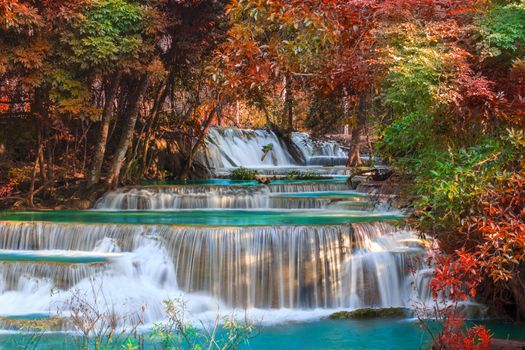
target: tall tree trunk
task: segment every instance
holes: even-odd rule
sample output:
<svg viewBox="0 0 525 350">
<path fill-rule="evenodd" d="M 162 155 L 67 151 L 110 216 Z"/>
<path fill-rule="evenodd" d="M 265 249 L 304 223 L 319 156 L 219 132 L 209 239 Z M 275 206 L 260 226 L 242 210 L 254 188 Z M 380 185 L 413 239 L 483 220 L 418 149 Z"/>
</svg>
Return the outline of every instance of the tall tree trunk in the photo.
<svg viewBox="0 0 525 350">
<path fill-rule="evenodd" d="M 235 118 L 236 122 L 236 126 L 239 127 L 240 127 L 240 103 L 238 99 L 236 102 L 236 120 Z"/>
<path fill-rule="evenodd" d="M 284 76 L 284 83 L 283 81 L 284 87 L 284 110 L 283 123 L 288 134 L 291 134 L 293 127 L 293 99 L 291 85 L 291 78 L 289 73 Z"/>
<path fill-rule="evenodd" d="M 193 165 L 193 162 L 198 150 L 202 144 L 207 133 L 212 124 L 213 119 L 216 113 L 218 108 L 216 107 L 209 112 L 207 117 L 203 124 L 203 126 L 200 132 L 197 140 L 190 150 L 186 163 L 179 176 L 179 178 L 184 180 L 188 178 L 190 172 Z"/>
<path fill-rule="evenodd" d="M 99 132 L 93 161 L 88 177 L 88 187 L 93 185 L 99 182 L 104 158 L 105 155 L 110 123 L 114 107 L 114 102 L 118 89 L 120 78 L 120 72 L 115 74 L 111 77 L 111 81 L 106 91 L 104 106 L 101 118 L 101 124 Z"/>
<path fill-rule="evenodd" d="M 130 106 L 127 113 L 127 118 L 115 153 L 110 166 L 110 169 L 105 182 L 108 187 L 113 188 L 118 185 L 119 177 L 120 173 L 126 154 L 131 143 L 135 126 L 138 116 L 140 105 L 148 86 L 148 79 L 147 75 L 143 75 L 140 79 L 135 92 L 130 97 Z"/>
<path fill-rule="evenodd" d="M 159 95 L 154 104 L 146 129 L 143 146 L 141 163 L 140 170 L 140 174 L 144 174 L 147 168 L 147 159 L 149 151 L 151 134 L 152 134 L 154 128 L 153 128 L 158 118 L 158 116 L 163 106 L 168 95 L 169 89 L 168 81 L 163 87 Z"/>
<path fill-rule="evenodd" d="M 41 139 L 40 135 L 38 139 L 38 146 L 37 155 L 34 164 L 31 177 L 30 186 L 28 194 L 27 201 L 28 206 L 33 207 L 34 207 L 35 181 L 36 183 L 37 168 L 43 165 L 38 165 L 42 157 L 43 159 L 43 145 Z M 39 136 L 40 134 L 40 130 L 39 132 Z M 45 181 L 44 178 L 43 181 Z"/>
<path fill-rule="evenodd" d="M 349 151 L 348 155 L 347 166 L 350 167 L 357 166 L 362 164 L 360 156 L 361 140 L 361 136 L 363 135 L 367 122 L 367 94 L 363 93 L 359 98 L 357 113 L 357 122 L 351 133 L 351 142 Z"/>
<path fill-rule="evenodd" d="M 38 158 L 38 162 L 40 174 L 40 176 L 43 182 L 47 181 L 47 174 L 45 169 L 45 165 L 44 152 L 41 152 L 40 149 L 43 148 L 41 139 L 43 137 L 39 136 L 38 139 L 39 139 Z M 39 135 L 43 134 L 42 133 L 39 126 Z"/>
<path fill-rule="evenodd" d="M 47 179 L 51 182 L 55 181 L 54 180 L 55 175 L 54 170 L 54 150 L 56 143 L 52 142 L 55 138 L 56 137 L 51 138 L 49 135 L 49 129 L 45 126 L 46 133 L 44 134 L 47 140 L 45 150 L 47 153 Z"/>
<path fill-rule="evenodd" d="M 38 147 L 37 158 L 40 175 L 43 182 L 48 181 L 49 169 L 46 173 L 45 158 L 45 154 L 46 142 L 49 142 L 46 124 L 49 120 L 49 89 L 46 85 L 38 87 L 35 91 L 35 95 L 34 100 L 31 106 L 31 110 L 37 117 L 36 124 L 38 136 Z M 51 166 L 48 162 L 47 167 Z"/>
</svg>

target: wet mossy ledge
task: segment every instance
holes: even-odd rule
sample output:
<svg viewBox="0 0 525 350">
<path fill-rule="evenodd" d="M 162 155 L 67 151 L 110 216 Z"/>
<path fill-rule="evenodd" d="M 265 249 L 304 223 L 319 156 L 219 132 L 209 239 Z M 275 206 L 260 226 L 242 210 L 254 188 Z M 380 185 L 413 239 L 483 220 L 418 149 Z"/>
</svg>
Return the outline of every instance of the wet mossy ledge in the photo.
<svg viewBox="0 0 525 350">
<path fill-rule="evenodd" d="M 69 322 L 68 318 L 62 317 L 52 317 L 40 315 L 24 315 L 26 316 L 0 317 L 0 327 L 8 330 L 23 331 L 37 331 L 41 332 L 50 331 L 60 331 L 66 328 Z"/>
<path fill-rule="evenodd" d="M 408 309 L 400 307 L 392 307 L 388 308 L 364 308 L 351 311 L 342 311 L 336 312 L 328 316 L 328 319 L 336 320 L 355 319 L 363 319 L 386 318 L 405 318 L 410 316 L 410 313 Z"/>
</svg>

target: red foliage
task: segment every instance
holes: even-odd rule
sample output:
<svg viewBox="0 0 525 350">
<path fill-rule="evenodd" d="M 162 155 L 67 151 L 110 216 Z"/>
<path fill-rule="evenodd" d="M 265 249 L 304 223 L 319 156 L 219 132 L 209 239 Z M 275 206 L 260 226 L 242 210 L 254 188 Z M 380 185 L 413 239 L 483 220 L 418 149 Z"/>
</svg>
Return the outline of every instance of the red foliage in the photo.
<svg viewBox="0 0 525 350">
<path fill-rule="evenodd" d="M 480 237 L 480 241 L 473 253 L 481 269 L 495 282 L 505 282 L 517 277 L 520 264 L 525 261 L 525 172 L 515 174 L 510 178 L 502 183 L 501 187 L 490 190 L 480 201 L 482 208 L 479 216 L 471 218 L 467 229 L 471 232 L 477 232 Z"/>
<path fill-rule="evenodd" d="M 485 327 L 480 325 L 469 328 L 465 331 L 465 322 L 457 303 L 466 300 L 469 296 L 473 297 L 476 296 L 476 289 L 482 281 L 478 263 L 474 255 L 466 252 L 463 250 L 457 252 L 457 258 L 446 256 L 439 257 L 435 267 L 435 274 L 433 279 L 430 284 L 434 299 L 444 298 L 453 303 L 439 310 L 439 317 L 443 319 L 443 328 L 438 337 L 434 342 L 433 349 L 461 350 L 488 350 L 490 346 L 491 336 L 489 332 Z"/>
<path fill-rule="evenodd" d="M 457 257 L 445 256 L 440 256 L 436 258 L 435 274 L 433 280 L 429 283 L 435 300 L 441 296 L 453 302 L 466 300 L 469 296 L 473 297 L 476 296 L 476 289 L 481 281 L 479 265 L 474 255 L 461 250 L 456 252 Z"/>
<path fill-rule="evenodd" d="M 480 210 L 477 217 L 471 217 L 466 225 L 466 230 L 470 237 L 477 237 L 478 244 L 473 246 L 468 250 L 464 247 L 456 251 L 454 256 L 439 256 L 435 269 L 435 275 L 430 284 L 434 299 L 442 297 L 450 300 L 453 304 L 465 300 L 470 296 L 475 297 L 479 286 L 488 278 L 498 285 L 501 289 L 509 288 L 506 283 L 514 279 L 519 279 L 520 266 L 525 259 L 525 173 L 517 173 L 508 179 L 501 182 L 498 187 L 491 190 L 479 200 Z M 455 307 L 448 307 L 442 310 L 444 320 L 444 328 L 437 343 L 445 349 L 489 349 L 490 335 L 484 327 L 478 326 L 470 328 L 465 334 L 463 330 L 464 322 Z"/>
<path fill-rule="evenodd" d="M 450 314 L 445 318 L 442 332 L 440 334 L 435 344 L 433 344 L 433 349 L 460 350 L 487 350 L 490 348 L 491 338 L 490 332 L 483 326 L 478 325 L 470 328 L 465 332 L 464 329 L 464 319 L 458 314 Z"/>
</svg>

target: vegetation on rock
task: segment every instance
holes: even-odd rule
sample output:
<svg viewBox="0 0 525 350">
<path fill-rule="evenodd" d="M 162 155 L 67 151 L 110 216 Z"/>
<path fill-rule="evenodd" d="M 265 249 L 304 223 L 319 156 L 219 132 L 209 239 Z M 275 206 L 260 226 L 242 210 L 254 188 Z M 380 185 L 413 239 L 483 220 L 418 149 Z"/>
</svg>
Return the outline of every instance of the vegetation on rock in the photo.
<svg viewBox="0 0 525 350">
<path fill-rule="evenodd" d="M 408 316 L 408 310 L 404 308 L 389 307 L 391 308 L 367 308 L 359 309 L 351 311 L 340 311 L 332 314 L 327 318 L 336 320 L 347 319 L 362 319 L 385 318 L 404 318 Z"/>
<path fill-rule="evenodd" d="M 233 180 L 255 180 L 257 175 L 257 171 L 250 169 L 249 169 L 241 167 L 235 169 L 230 173 L 229 178 Z"/>
</svg>

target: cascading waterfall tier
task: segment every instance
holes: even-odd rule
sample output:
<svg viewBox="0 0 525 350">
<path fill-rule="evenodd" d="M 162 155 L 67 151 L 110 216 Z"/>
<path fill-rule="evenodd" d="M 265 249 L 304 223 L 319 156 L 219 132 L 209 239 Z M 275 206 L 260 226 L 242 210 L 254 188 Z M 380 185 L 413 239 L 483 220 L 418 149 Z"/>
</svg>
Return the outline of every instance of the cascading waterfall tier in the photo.
<svg viewBox="0 0 525 350">
<path fill-rule="evenodd" d="M 324 141 L 314 140 L 306 133 L 296 132 L 292 134 L 292 141 L 297 149 L 301 152 L 306 165 L 337 166 L 346 164 L 348 157 L 347 152 L 343 151 L 339 144 L 334 141 Z"/>
<path fill-rule="evenodd" d="M 274 132 L 265 130 L 255 130 L 228 128 L 211 128 L 206 138 L 207 142 L 206 147 L 206 155 L 210 168 L 229 168 L 241 166 L 248 167 L 275 166 L 290 166 L 297 165 L 297 161 L 292 156 L 284 143 Z M 272 144 L 272 150 L 263 160 L 263 147 Z"/>
<path fill-rule="evenodd" d="M 205 208 L 209 209 L 224 208 L 243 208 L 247 209 L 256 208 L 269 208 L 269 190 L 261 186 L 248 186 L 244 187 L 224 186 L 183 186 L 171 187 L 167 186 L 165 187 L 135 188 L 112 191 L 103 196 L 96 204 L 94 208 L 101 209 L 148 209 L 152 210 L 173 209 L 190 209 Z"/>
<path fill-rule="evenodd" d="M 339 182 L 303 183 L 283 183 L 255 186 L 162 186 L 121 189 L 107 193 L 95 204 L 95 209 L 128 210 L 157 210 L 180 209 L 259 209 L 270 208 L 293 209 L 319 209 L 327 207 L 334 201 L 328 197 L 318 197 L 314 195 L 306 197 L 281 197 L 278 193 L 296 193 L 305 192 L 309 193 L 322 192 L 348 192 L 348 197 L 357 201 L 355 208 L 364 209 L 362 198 L 354 197 L 346 183 Z"/>
<path fill-rule="evenodd" d="M 283 139 L 274 132 L 269 130 L 258 130 L 227 128 L 211 128 L 207 136 L 207 145 L 205 155 L 208 165 L 215 169 L 241 167 L 255 168 L 305 166 L 311 165 L 332 166 L 346 164 L 347 154 L 336 141 L 325 141 L 313 140 L 307 133 L 296 132 L 292 133 L 291 143 L 287 144 Z M 264 156 L 263 147 L 272 144 L 271 150 Z"/>
<path fill-rule="evenodd" d="M 49 305 L 63 302 L 68 291 L 76 288 L 87 289 L 92 281 L 100 281 L 115 304 L 130 310 L 139 309 L 142 304 L 148 305 L 146 322 L 152 322 L 162 318 L 162 301 L 183 292 L 198 312 L 214 310 L 219 304 L 226 308 L 294 309 L 339 308 L 355 308 L 369 306 L 408 306 L 412 297 L 410 268 L 424 252 L 423 247 L 415 243 L 413 233 L 395 229 L 387 223 L 318 226 L 236 227 L 182 227 L 162 225 L 147 225 L 27 223 L 2 222 L 0 226 L 0 249 L 32 251 L 62 250 L 107 253 L 119 251 L 119 257 L 102 264 L 65 264 L 59 267 L 42 261 L 26 262 L 3 262 L 0 266 L 0 309 L 2 313 L 39 313 L 49 309 Z M 54 288 L 62 291 L 52 294 Z"/>
</svg>

